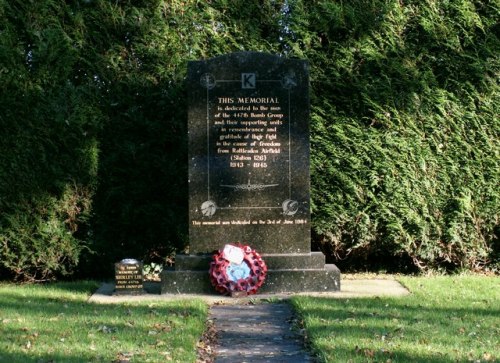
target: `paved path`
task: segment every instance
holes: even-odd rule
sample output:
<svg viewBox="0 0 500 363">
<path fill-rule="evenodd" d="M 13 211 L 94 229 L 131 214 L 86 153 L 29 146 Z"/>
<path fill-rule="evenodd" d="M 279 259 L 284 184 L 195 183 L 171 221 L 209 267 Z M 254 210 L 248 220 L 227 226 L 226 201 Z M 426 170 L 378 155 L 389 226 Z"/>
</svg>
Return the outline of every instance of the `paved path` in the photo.
<svg viewBox="0 0 500 363">
<path fill-rule="evenodd" d="M 101 303 L 115 303 L 152 300 L 202 299 L 211 305 L 210 312 L 210 317 L 214 322 L 218 340 L 216 363 L 270 362 L 303 363 L 314 362 L 304 349 L 302 343 L 302 338 L 291 329 L 293 316 L 292 310 L 286 300 L 295 295 L 304 295 L 337 298 L 348 298 L 386 296 L 402 296 L 411 293 L 398 282 L 392 279 L 365 279 L 361 280 L 341 280 L 341 292 L 290 294 L 259 294 L 241 298 L 224 297 L 215 293 L 210 295 L 188 295 L 160 294 L 160 283 L 145 283 L 146 294 L 134 296 L 113 296 L 114 284 L 110 283 L 103 284 L 89 299 L 90 302 Z M 253 302 L 267 299 L 283 300 L 281 303 L 259 303 L 254 306 Z"/>
<path fill-rule="evenodd" d="M 89 298 L 89 302 L 104 303 L 118 303 L 149 300 L 168 300 L 191 299 L 202 299 L 209 304 L 215 304 L 219 303 L 230 304 L 240 304 L 254 300 L 277 299 L 287 299 L 295 295 L 302 295 L 335 298 L 349 298 L 364 297 L 387 296 L 401 296 L 408 295 L 409 291 L 405 288 L 397 281 L 393 279 L 362 279 L 358 280 L 341 280 L 341 291 L 333 292 L 292 294 L 257 294 L 242 298 L 235 298 L 222 296 L 214 291 L 214 294 L 166 294 L 160 295 L 160 283 L 145 283 L 145 287 L 148 293 L 142 295 L 132 296 L 113 296 L 114 287 L 114 283 L 105 283 Z"/>
<path fill-rule="evenodd" d="M 308 353 L 304 350 L 302 337 L 297 334 L 292 327 L 293 317 L 293 311 L 288 303 L 273 303 L 272 304 L 242 305 L 213 305 L 210 310 L 210 317 L 214 322 L 217 333 L 216 363 L 240 363 L 249 362 L 256 363 L 273 362 L 300 363 L 313 362 Z"/>
</svg>

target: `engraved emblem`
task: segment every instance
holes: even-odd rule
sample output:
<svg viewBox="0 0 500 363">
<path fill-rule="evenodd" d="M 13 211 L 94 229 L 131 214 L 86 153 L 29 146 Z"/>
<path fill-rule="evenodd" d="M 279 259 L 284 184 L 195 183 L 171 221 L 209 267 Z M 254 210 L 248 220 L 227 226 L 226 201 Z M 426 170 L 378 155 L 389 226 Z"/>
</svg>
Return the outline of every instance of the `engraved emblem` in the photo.
<svg viewBox="0 0 500 363">
<path fill-rule="evenodd" d="M 249 179 L 247 184 L 226 185 L 220 185 L 221 187 L 232 188 L 235 190 L 258 191 L 260 191 L 265 189 L 266 188 L 274 187 L 280 185 L 278 184 L 252 184 Z"/>
<path fill-rule="evenodd" d="M 215 213 L 217 209 L 215 202 L 214 202 L 210 200 L 203 202 L 201 206 L 201 211 L 203 215 L 204 216 L 208 217 L 212 217 Z"/>
<path fill-rule="evenodd" d="M 287 199 L 282 203 L 283 213 L 286 216 L 292 216 L 296 214 L 299 208 L 299 204 L 297 201 L 289 199 Z"/>
<path fill-rule="evenodd" d="M 294 74 L 287 74 L 281 79 L 281 83 L 282 87 L 286 89 L 290 89 L 298 85 Z"/>
<path fill-rule="evenodd" d="M 213 75 L 209 73 L 205 73 L 205 74 L 201 76 L 200 81 L 201 86 L 210 90 L 214 88 L 216 84 L 216 81 Z"/>
<path fill-rule="evenodd" d="M 256 77 L 255 73 L 242 73 L 241 75 L 242 89 L 255 89 L 256 87 Z"/>
</svg>

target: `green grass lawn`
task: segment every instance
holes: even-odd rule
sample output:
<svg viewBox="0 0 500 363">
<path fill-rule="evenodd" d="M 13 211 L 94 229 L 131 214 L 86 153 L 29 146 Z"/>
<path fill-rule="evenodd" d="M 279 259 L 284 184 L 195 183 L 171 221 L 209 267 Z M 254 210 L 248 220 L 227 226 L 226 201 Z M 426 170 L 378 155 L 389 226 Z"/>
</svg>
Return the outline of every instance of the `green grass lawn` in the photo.
<svg viewBox="0 0 500 363">
<path fill-rule="evenodd" d="M 388 298 L 332 299 L 328 298 L 294 297 L 292 303 L 300 315 L 311 349 L 323 362 L 416 362 L 437 363 L 466 362 L 500 362 L 500 277 L 454 276 L 449 277 L 397 277 L 413 293 L 409 296 Z M 81 282 L 44 285 L 26 285 L 0 284 L 0 363 L 117 362 L 196 362 L 196 345 L 204 330 L 208 306 L 200 300 L 187 301 L 136 303 L 107 305 L 88 303 L 87 298 L 97 287 L 96 282 Z"/>
<path fill-rule="evenodd" d="M 332 299 L 326 298 L 296 297 L 291 300 L 301 318 L 312 350 L 323 362 L 416 362 L 437 363 L 466 362 L 500 362 L 500 277 L 463 276 L 441 277 L 397 277 L 413 293 L 409 296 L 389 298 Z"/>
<path fill-rule="evenodd" d="M 185 301 L 103 305 L 86 302 L 89 294 L 97 288 L 97 284 L 93 282 L 63 283 L 44 285 L 24 285 L 0 284 L 0 363 L 20 363 L 35 362 L 40 363 L 79 362 L 118 362 L 122 361 L 141 362 L 194 362 L 196 358 L 196 345 L 204 330 L 207 311 L 207 305 L 200 301 Z"/>
</svg>

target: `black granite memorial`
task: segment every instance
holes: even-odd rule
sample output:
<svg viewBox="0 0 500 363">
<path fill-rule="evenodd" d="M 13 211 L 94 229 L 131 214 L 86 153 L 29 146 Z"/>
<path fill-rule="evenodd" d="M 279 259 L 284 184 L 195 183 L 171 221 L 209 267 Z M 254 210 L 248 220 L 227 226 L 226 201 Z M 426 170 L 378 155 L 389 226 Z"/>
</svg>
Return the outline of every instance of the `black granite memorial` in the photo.
<svg viewBox="0 0 500 363">
<path fill-rule="evenodd" d="M 125 259 L 115 264 L 115 289 L 114 294 L 121 295 L 135 295 L 140 294 L 144 292 L 143 287 L 143 276 L 142 272 L 143 266 L 141 262 L 134 259 Z"/>
<path fill-rule="evenodd" d="M 204 61 L 188 62 L 187 86 L 189 97 L 188 123 L 189 137 L 189 255 L 176 255 L 175 271 L 164 271 L 162 278 L 162 293 L 207 292 L 212 291 L 207 274 L 211 254 L 226 244 L 239 242 L 249 245 L 261 254 L 269 268 L 267 280 L 261 292 L 335 291 L 340 289 L 340 273 L 334 265 L 326 265 L 323 253 L 310 253 L 310 215 L 308 66 L 306 61 L 253 52 L 242 52 L 225 55 Z"/>
</svg>

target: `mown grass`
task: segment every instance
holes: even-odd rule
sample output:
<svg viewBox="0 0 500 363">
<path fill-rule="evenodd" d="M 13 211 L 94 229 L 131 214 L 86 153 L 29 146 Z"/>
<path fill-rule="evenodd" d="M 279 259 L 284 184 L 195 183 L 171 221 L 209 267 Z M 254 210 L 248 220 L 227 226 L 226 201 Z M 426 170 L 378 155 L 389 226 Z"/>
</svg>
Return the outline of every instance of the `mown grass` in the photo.
<svg viewBox="0 0 500 363">
<path fill-rule="evenodd" d="M 24 285 L 0 284 L 0 362 L 17 363 L 80 362 L 163 362 L 167 361 L 180 362 L 194 362 L 196 358 L 196 344 L 204 331 L 207 307 L 202 301 L 146 302 L 140 303 L 104 305 L 86 302 L 89 295 L 98 286 L 93 281 L 80 283 L 62 283 L 46 285 Z"/>
<path fill-rule="evenodd" d="M 500 277 L 459 276 L 442 276 L 440 277 L 405 277 L 397 278 L 413 293 L 409 296 L 388 298 L 332 299 L 328 298 L 294 297 L 292 301 L 302 320 L 311 349 L 324 362 L 415 362 L 438 363 L 465 362 L 500 362 Z"/>
<path fill-rule="evenodd" d="M 500 278 L 471 276 L 397 277 L 413 293 L 409 296 L 388 298 L 333 299 L 327 298 L 295 297 L 291 300 L 304 325 L 307 340 L 314 354 L 323 362 L 419 362 L 440 363 L 463 362 L 499 362 L 500 355 Z M 0 284 L 0 362 L 40 363 L 59 362 L 196 362 L 196 345 L 205 328 L 207 306 L 201 301 L 146 302 L 106 305 L 87 303 L 87 297 L 98 285 L 94 282 L 81 282 L 44 285 L 24 285 Z"/>
</svg>

